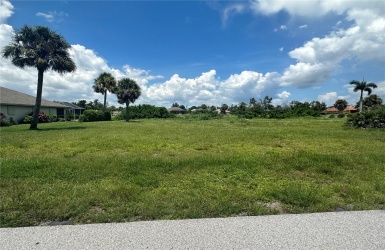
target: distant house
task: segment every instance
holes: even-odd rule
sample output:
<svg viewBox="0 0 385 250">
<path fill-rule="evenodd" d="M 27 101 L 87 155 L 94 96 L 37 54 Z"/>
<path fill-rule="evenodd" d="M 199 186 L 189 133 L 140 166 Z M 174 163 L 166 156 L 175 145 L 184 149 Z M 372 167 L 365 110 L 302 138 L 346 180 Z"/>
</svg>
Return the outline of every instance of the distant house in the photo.
<svg viewBox="0 0 385 250">
<path fill-rule="evenodd" d="M 74 115 L 74 119 L 79 119 L 79 117 L 85 110 L 85 108 L 80 107 L 74 104 L 67 102 L 59 102 L 62 104 L 66 106 L 67 106 L 66 113 L 72 113 Z M 60 117 L 63 115 L 61 114 L 57 116 Z M 64 118 L 64 113 L 63 116 Z"/>
<path fill-rule="evenodd" d="M 11 118 L 17 122 L 21 122 L 25 116 L 33 112 L 34 104 L 35 106 L 36 97 L 3 87 L 0 87 L 0 112 L 2 113 L 9 119 Z M 46 113 L 47 115 L 52 114 L 57 115 L 57 117 L 64 117 L 64 115 L 69 106 L 63 105 L 63 104 L 42 99 L 41 103 L 41 107 L 40 111 Z"/>
<path fill-rule="evenodd" d="M 172 107 L 168 109 L 169 112 L 175 114 L 183 114 L 187 113 L 187 111 L 178 107 Z"/>
<path fill-rule="evenodd" d="M 354 106 L 347 106 L 343 111 L 347 113 L 353 113 L 358 112 L 358 109 Z"/>
<path fill-rule="evenodd" d="M 334 107 L 329 107 L 331 108 L 327 108 L 325 111 L 325 112 L 330 113 L 337 113 L 340 111 L 338 109 Z"/>
</svg>

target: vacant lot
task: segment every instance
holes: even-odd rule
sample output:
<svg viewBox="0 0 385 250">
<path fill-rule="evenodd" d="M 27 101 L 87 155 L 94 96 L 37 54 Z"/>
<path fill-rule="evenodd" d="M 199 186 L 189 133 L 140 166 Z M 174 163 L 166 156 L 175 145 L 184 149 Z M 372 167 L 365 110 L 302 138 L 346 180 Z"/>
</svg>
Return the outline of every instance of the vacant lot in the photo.
<svg viewBox="0 0 385 250">
<path fill-rule="evenodd" d="M 279 213 L 298 213 L 343 210 L 385 209 L 385 130 L 356 130 L 344 127 L 344 119 L 306 119 L 272 120 L 259 119 L 247 120 L 229 117 L 223 119 L 203 121 L 193 121 L 180 119 L 160 120 L 142 120 L 134 122 L 111 122 L 81 123 L 73 122 L 40 124 L 38 131 L 29 131 L 27 125 L 1 128 L 0 211 L 1 227 L 38 225 L 52 221 L 71 221 L 75 223 L 114 222 L 126 221 L 257 215 Z"/>
</svg>

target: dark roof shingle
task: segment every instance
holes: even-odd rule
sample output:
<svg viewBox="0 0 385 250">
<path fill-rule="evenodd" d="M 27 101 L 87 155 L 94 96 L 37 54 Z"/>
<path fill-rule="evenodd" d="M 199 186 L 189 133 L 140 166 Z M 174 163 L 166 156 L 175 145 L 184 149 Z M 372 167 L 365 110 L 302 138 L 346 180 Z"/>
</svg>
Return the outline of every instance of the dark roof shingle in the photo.
<svg viewBox="0 0 385 250">
<path fill-rule="evenodd" d="M 26 94 L 0 86 L 0 104 L 12 105 L 19 106 L 33 106 L 35 105 L 36 97 Z M 47 107 L 64 108 L 68 108 L 68 107 L 62 104 L 42 99 L 41 103 L 41 107 Z"/>
</svg>

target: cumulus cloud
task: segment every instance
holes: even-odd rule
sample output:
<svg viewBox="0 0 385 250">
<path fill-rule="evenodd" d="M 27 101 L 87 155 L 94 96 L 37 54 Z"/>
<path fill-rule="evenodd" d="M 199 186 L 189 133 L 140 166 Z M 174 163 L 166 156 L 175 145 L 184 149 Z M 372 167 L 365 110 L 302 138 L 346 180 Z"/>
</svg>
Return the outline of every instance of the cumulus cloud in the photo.
<svg viewBox="0 0 385 250">
<path fill-rule="evenodd" d="M 281 80 L 281 86 L 291 86 L 303 88 L 321 85 L 330 77 L 343 61 L 348 60 L 366 61 L 373 60 L 384 62 L 385 40 L 385 4 L 381 1 L 351 1 L 347 0 L 321 1 L 316 0 L 302 1 L 262 0 L 254 0 L 250 2 L 250 7 L 255 13 L 267 15 L 272 15 L 281 11 L 285 11 L 292 16 L 319 18 L 329 13 L 333 13 L 339 15 L 344 15 L 346 20 L 354 24 L 346 29 L 341 28 L 336 31 L 331 32 L 323 38 L 314 38 L 303 45 L 289 52 L 289 56 L 297 62 L 291 65 L 284 70 Z M 308 25 L 303 25 L 298 28 L 306 28 Z M 279 29 L 284 29 L 287 27 L 283 25 Z"/>
<path fill-rule="evenodd" d="M 345 0 L 323 1 L 316 0 L 298 1 L 267 0 L 251 0 L 251 9 L 257 13 L 261 13 L 267 15 L 271 15 L 277 13 L 281 11 L 285 11 L 291 15 L 295 16 L 314 17 L 318 17 L 322 16 L 331 12 L 337 14 L 342 14 L 346 11 L 350 9 L 370 9 L 375 10 L 377 14 L 384 13 L 385 7 L 382 1 L 357 1 Z"/>
<path fill-rule="evenodd" d="M 48 22 L 61 22 L 65 20 L 65 17 L 68 17 L 68 14 L 63 12 L 51 11 L 47 12 L 49 13 L 44 13 L 40 12 L 36 13 L 36 16 L 41 17 L 42 17 Z"/>
<path fill-rule="evenodd" d="M 332 106 L 335 102 L 337 100 L 341 99 L 346 100 L 349 104 L 353 105 L 355 104 L 354 99 L 352 99 L 350 95 L 345 96 L 337 95 L 337 92 L 330 92 L 320 95 L 318 95 L 318 101 L 326 103 L 328 106 Z"/>
<path fill-rule="evenodd" d="M 278 98 L 273 99 L 272 102 L 273 105 L 286 105 L 288 103 L 288 99 L 291 95 L 292 94 L 286 91 L 284 91 L 276 95 Z"/>
<path fill-rule="evenodd" d="M 4 23 L 8 17 L 9 18 L 13 13 L 13 5 L 9 2 L 11 1 L 5 0 L 0 0 L 0 23 Z"/>
</svg>

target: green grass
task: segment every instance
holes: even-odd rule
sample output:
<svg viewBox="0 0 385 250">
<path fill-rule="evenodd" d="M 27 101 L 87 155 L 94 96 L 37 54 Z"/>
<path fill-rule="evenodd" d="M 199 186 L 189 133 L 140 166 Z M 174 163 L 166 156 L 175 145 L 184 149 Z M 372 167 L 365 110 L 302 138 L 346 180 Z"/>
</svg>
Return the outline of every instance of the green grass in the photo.
<svg viewBox="0 0 385 250">
<path fill-rule="evenodd" d="M 281 212 L 288 213 L 300 213 L 333 211 L 337 208 L 349 210 L 385 209 L 385 130 L 355 130 L 343 126 L 345 119 L 309 119 L 271 120 L 259 119 L 247 120 L 230 117 L 224 119 L 201 121 L 179 119 L 161 120 L 142 120 L 135 122 L 108 122 L 80 123 L 74 122 L 39 124 L 39 130 L 30 131 L 26 125 L 1 128 L 0 209 L 0 227 L 9 227 L 39 225 L 46 222 L 71 220 L 76 223 L 117 222 L 144 220 L 198 218 L 273 214 Z M 279 204 L 280 208 L 272 207 L 272 203 Z"/>
</svg>

